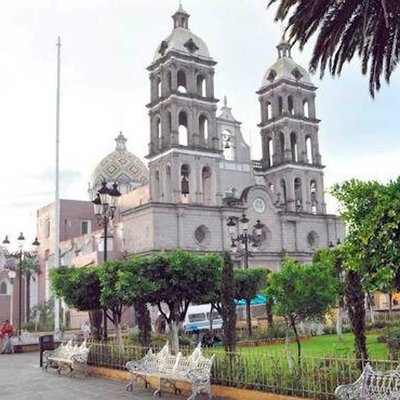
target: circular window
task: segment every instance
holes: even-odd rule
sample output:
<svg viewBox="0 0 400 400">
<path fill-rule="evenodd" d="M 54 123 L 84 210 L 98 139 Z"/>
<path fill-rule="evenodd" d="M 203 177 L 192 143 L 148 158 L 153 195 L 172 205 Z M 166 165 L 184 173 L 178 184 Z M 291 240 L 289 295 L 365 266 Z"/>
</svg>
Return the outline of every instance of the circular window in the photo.
<svg viewBox="0 0 400 400">
<path fill-rule="evenodd" d="M 206 244 L 209 238 L 210 234 L 210 233 L 207 227 L 203 225 L 202 225 L 195 229 L 194 235 L 196 242 L 200 244 Z"/>
<path fill-rule="evenodd" d="M 254 201 L 253 203 L 253 207 L 256 212 L 261 214 L 262 213 L 265 211 L 266 206 L 265 202 L 261 197 L 257 197 Z"/>
</svg>

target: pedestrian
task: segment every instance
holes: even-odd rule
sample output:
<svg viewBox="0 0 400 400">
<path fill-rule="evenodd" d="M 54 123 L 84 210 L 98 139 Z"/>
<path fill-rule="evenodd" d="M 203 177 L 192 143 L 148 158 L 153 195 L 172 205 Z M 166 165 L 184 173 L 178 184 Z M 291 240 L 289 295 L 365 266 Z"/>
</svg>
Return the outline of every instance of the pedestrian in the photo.
<svg viewBox="0 0 400 400">
<path fill-rule="evenodd" d="M 11 347 L 11 339 L 13 332 L 13 328 L 9 321 L 10 320 L 5 320 L 2 325 L 0 329 L 0 336 L 3 340 L 3 345 L 1 350 L 1 354 L 6 354 L 4 353 L 8 352 Z"/>
<path fill-rule="evenodd" d="M 87 340 L 89 338 L 90 334 L 90 327 L 89 323 L 85 320 L 82 324 L 81 329 L 83 333 L 84 340 Z"/>
</svg>

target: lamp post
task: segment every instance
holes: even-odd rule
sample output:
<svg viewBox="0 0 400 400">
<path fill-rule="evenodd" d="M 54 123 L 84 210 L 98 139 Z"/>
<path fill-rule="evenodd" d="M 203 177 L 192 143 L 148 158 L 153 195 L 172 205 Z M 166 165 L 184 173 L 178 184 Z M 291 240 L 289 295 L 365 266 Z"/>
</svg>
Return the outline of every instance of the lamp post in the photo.
<svg viewBox="0 0 400 400">
<path fill-rule="evenodd" d="M 8 279 L 9 277 L 11 285 L 10 302 L 10 324 L 13 325 L 13 296 L 14 292 L 13 290 L 14 284 L 14 280 L 16 277 L 16 272 L 13 270 L 9 270 L 8 275 Z"/>
<path fill-rule="evenodd" d="M 249 233 L 249 220 L 245 214 L 239 219 L 241 231 L 237 232 L 237 224 L 234 219 L 234 217 L 229 217 L 227 224 L 230 236 L 231 236 L 231 250 L 233 254 L 243 259 L 243 267 L 247 270 L 249 266 L 248 261 L 251 254 L 249 250 L 249 244 L 256 248 L 260 245 L 264 234 L 264 226 L 259 219 L 253 227 L 254 233 Z M 250 336 L 252 335 L 251 318 L 251 300 L 246 299 L 246 312 L 248 332 Z M 238 254 L 238 244 L 241 244 L 241 247 Z"/>
<path fill-rule="evenodd" d="M 115 212 L 117 207 L 117 201 L 121 194 L 118 189 L 117 183 L 114 183 L 111 188 L 108 187 L 106 182 L 102 181 L 102 186 L 98 191 L 96 198 L 92 202 L 94 206 L 94 212 L 98 221 L 101 226 L 102 223 L 104 229 L 103 234 L 104 238 L 103 257 L 103 261 L 107 262 L 108 227 L 109 222 L 113 220 L 115 216 Z M 103 309 L 103 340 L 107 341 L 108 337 L 107 332 L 107 316 L 106 309 Z"/>
<path fill-rule="evenodd" d="M 21 232 L 17 239 L 18 243 L 18 252 L 10 255 L 14 257 L 18 257 L 19 262 L 17 270 L 18 272 L 18 326 L 17 335 L 20 336 L 22 331 L 21 325 L 22 323 L 22 283 L 23 263 L 23 259 L 25 255 L 31 256 L 29 252 L 25 253 L 23 249 L 25 241 L 25 238 L 22 232 Z M 13 282 L 16 276 L 16 271 L 9 271 L 8 275 L 13 284 Z M 10 244 L 10 242 L 7 234 L 2 243 L 7 249 Z M 36 249 L 40 244 L 36 237 L 32 244 Z M 11 319 L 13 313 L 12 304 L 13 300 L 11 297 Z M 12 289 L 12 298 L 13 296 L 13 287 Z"/>
</svg>

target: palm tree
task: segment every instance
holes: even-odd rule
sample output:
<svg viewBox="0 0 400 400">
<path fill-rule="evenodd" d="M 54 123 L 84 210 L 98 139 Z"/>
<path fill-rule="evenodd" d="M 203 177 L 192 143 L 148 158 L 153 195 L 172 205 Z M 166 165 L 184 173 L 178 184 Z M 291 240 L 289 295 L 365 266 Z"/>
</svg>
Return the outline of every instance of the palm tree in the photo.
<svg viewBox="0 0 400 400">
<path fill-rule="evenodd" d="M 301 49 L 316 32 L 317 36 L 310 64 L 311 73 L 319 69 L 321 78 L 327 68 L 332 75 L 340 75 L 344 64 L 352 60 L 356 53 L 361 59 L 361 69 L 363 74 L 369 74 L 369 88 L 372 98 L 380 88 L 382 75 L 389 84 L 392 73 L 396 67 L 399 60 L 400 44 L 400 0 L 269 0 L 268 7 L 275 3 L 279 3 L 275 20 L 288 20 L 287 29 L 290 39 L 299 44 Z"/>
</svg>

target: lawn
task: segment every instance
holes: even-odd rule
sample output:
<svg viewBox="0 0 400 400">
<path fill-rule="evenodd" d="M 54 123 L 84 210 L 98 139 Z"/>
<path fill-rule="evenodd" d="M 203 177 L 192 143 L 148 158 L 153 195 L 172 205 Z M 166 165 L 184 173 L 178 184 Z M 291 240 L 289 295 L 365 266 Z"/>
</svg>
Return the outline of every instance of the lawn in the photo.
<svg viewBox="0 0 400 400">
<path fill-rule="evenodd" d="M 316 336 L 302 342 L 301 347 L 303 356 L 310 357 L 325 357 L 330 356 L 339 358 L 344 356 L 347 357 L 354 354 L 354 336 L 350 333 L 346 333 L 342 341 L 339 341 L 336 335 L 330 335 Z M 371 359 L 378 360 L 383 360 L 387 359 L 388 355 L 386 344 L 378 343 L 377 340 L 378 334 L 367 334 L 367 345 L 369 353 Z M 285 352 L 285 344 L 276 344 L 274 345 L 240 348 L 238 350 L 243 353 L 269 354 L 270 355 L 284 356 Z M 293 356 L 297 356 L 297 347 L 296 343 L 291 343 L 290 346 Z"/>
</svg>

